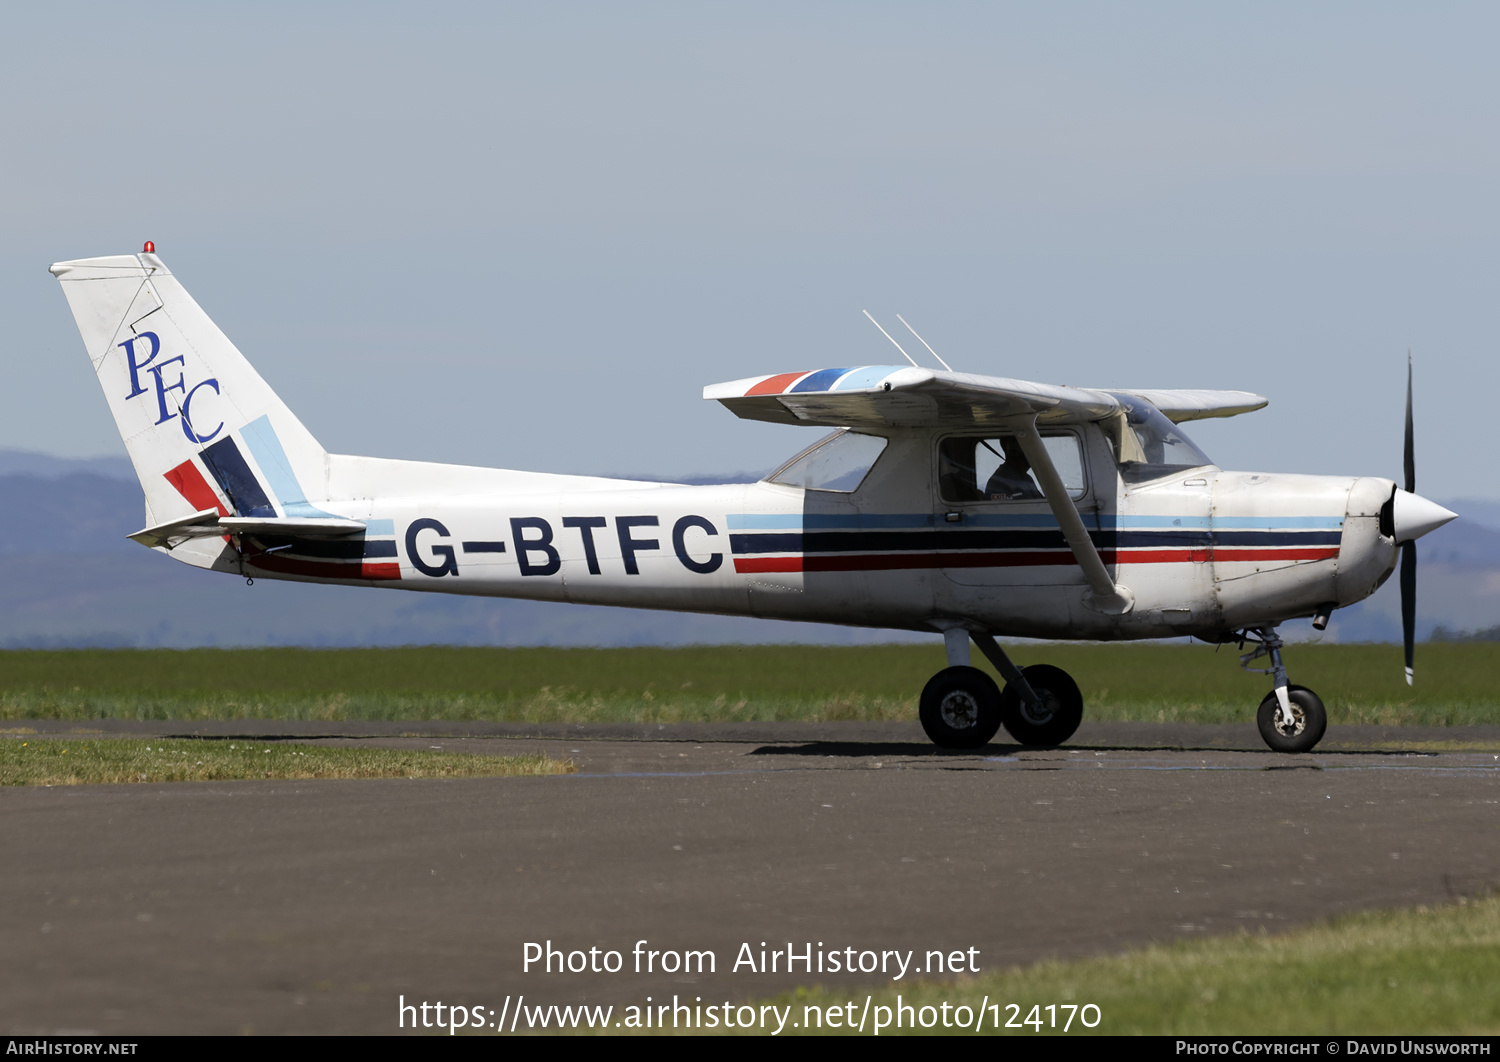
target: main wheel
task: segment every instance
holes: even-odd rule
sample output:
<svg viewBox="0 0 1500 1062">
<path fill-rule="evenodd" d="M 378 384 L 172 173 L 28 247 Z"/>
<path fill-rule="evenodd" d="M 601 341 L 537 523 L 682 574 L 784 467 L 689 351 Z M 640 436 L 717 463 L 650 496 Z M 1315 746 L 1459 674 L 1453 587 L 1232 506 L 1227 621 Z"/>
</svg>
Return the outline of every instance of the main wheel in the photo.
<svg viewBox="0 0 1500 1062">
<path fill-rule="evenodd" d="M 954 666 L 937 673 L 926 685 L 921 695 L 919 714 L 924 731 L 935 744 L 943 748 L 975 748 L 985 745 L 993 738 L 1001 723 L 1000 692 L 994 681 L 984 672 L 971 666 Z"/>
<path fill-rule="evenodd" d="M 1081 723 L 1083 711 L 1083 700 L 1077 685 L 1067 672 L 1055 666 L 1040 664 L 1022 668 L 1022 674 L 1042 701 L 1040 708 L 1028 704 L 1012 684 L 1008 684 L 1001 695 L 1001 718 L 1006 729 L 1018 743 L 1033 746 L 1057 746 L 1071 737 Z"/>
<path fill-rule="evenodd" d="M 1292 727 L 1284 727 L 1281 722 L 1279 704 L 1274 691 L 1261 702 L 1257 714 L 1258 728 L 1263 739 L 1272 750 L 1283 752 L 1308 752 L 1323 738 L 1327 724 L 1326 710 L 1319 697 L 1309 689 L 1296 685 L 1288 685 L 1288 697 L 1294 718 Z"/>
</svg>

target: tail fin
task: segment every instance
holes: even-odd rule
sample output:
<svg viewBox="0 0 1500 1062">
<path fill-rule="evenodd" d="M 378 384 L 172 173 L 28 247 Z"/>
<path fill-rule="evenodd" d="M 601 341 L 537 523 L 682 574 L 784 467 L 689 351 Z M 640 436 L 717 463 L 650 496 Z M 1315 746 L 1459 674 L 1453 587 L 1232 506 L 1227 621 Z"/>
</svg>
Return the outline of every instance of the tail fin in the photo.
<svg viewBox="0 0 1500 1062">
<path fill-rule="evenodd" d="M 327 453 L 148 247 L 147 253 L 59 262 L 49 268 L 61 283 L 109 405 L 145 493 L 148 524 L 165 522 L 197 511 L 217 508 L 223 516 L 328 516 L 306 500 L 326 495 Z"/>
</svg>

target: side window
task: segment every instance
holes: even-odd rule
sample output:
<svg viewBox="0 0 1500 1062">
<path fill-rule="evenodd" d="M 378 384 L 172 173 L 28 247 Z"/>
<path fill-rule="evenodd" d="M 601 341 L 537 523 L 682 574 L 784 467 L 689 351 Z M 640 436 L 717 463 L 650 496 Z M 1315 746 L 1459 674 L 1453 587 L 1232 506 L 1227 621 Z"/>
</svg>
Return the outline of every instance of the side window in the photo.
<svg viewBox="0 0 1500 1062">
<path fill-rule="evenodd" d="M 1015 435 L 950 437 L 941 441 L 939 447 L 939 487 L 942 500 L 954 502 L 974 502 L 1039 500 L 1045 496 Z M 1086 490 L 1081 449 L 1078 437 L 1070 433 L 1042 435 L 1042 442 L 1071 496 L 1075 499 L 1082 497 Z"/>
</svg>

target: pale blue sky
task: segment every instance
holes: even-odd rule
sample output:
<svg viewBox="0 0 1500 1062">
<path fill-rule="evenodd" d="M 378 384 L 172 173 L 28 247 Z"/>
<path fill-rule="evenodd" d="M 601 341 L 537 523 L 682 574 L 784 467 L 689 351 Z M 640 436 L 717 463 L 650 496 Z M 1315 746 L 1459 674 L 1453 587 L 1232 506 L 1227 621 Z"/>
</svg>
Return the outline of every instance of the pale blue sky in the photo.
<svg viewBox="0 0 1500 1062">
<path fill-rule="evenodd" d="M 899 311 L 958 369 L 1080 385 L 1241 387 L 1270 395 L 1269 409 L 1193 432 L 1220 465 L 1273 470 L 1399 475 L 1405 352 L 1416 356 L 1420 490 L 1437 497 L 1500 496 L 1490 398 L 1499 391 L 1500 181 L 1500 9 L 1481 4 L 754 4 L 29 5 L 9 7 L 0 47 L 0 302 L 7 324 L 0 444 L 79 456 L 122 452 L 63 299 L 45 268 L 52 260 L 135 251 L 146 238 L 330 450 L 563 471 L 676 474 L 765 469 L 809 441 L 806 431 L 742 422 L 698 397 L 703 384 L 770 371 L 889 361 L 896 353 L 859 313 L 867 308 L 890 327 Z"/>
</svg>

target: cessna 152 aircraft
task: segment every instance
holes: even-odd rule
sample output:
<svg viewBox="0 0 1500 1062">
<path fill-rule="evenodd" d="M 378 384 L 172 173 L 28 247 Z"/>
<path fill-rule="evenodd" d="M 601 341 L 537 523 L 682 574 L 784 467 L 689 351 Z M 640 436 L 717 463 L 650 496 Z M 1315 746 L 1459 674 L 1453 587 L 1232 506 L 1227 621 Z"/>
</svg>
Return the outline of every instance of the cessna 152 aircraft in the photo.
<svg viewBox="0 0 1500 1062">
<path fill-rule="evenodd" d="M 1274 687 L 1258 707 L 1259 732 L 1274 750 L 1307 751 L 1324 735 L 1327 714 L 1314 692 L 1288 682 L 1277 624 L 1308 616 L 1320 630 L 1333 610 L 1364 599 L 1385 583 L 1401 553 L 1408 682 L 1411 676 L 1417 538 L 1456 516 L 1414 493 L 1409 378 L 1405 491 L 1388 479 L 1231 472 L 1218 469 L 1177 425 L 1198 418 L 1231 416 L 1264 407 L 1267 399 L 1244 391 L 1083 389 L 910 366 L 863 365 L 761 375 L 705 388 L 704 395 L 743 418 L 835 429 L 757 484 L 689 486 L 327 454 L 146 244 L 143 253 L 53 264 L 145 493 L 146 528 L 129 537 L 196 567 L 251 577 L 781 618 L 942 633 L 949 663 L 922 690 L 919 719 L 936 745 L 964 749 L 988 743 L 1002 726 L 1023 745 L 1059 745 L 1080 725 L 1084 703 L 1067 673 L 1045 664 L 1018 669 L 994 637 L 1108 640 L 1192 635 L 1210 642 L 1256 643 L 1241 665 L 1268 655 Z M 972 640 L 1007 682 L 1003 691 L 969 660 Z"/>
</svg>

